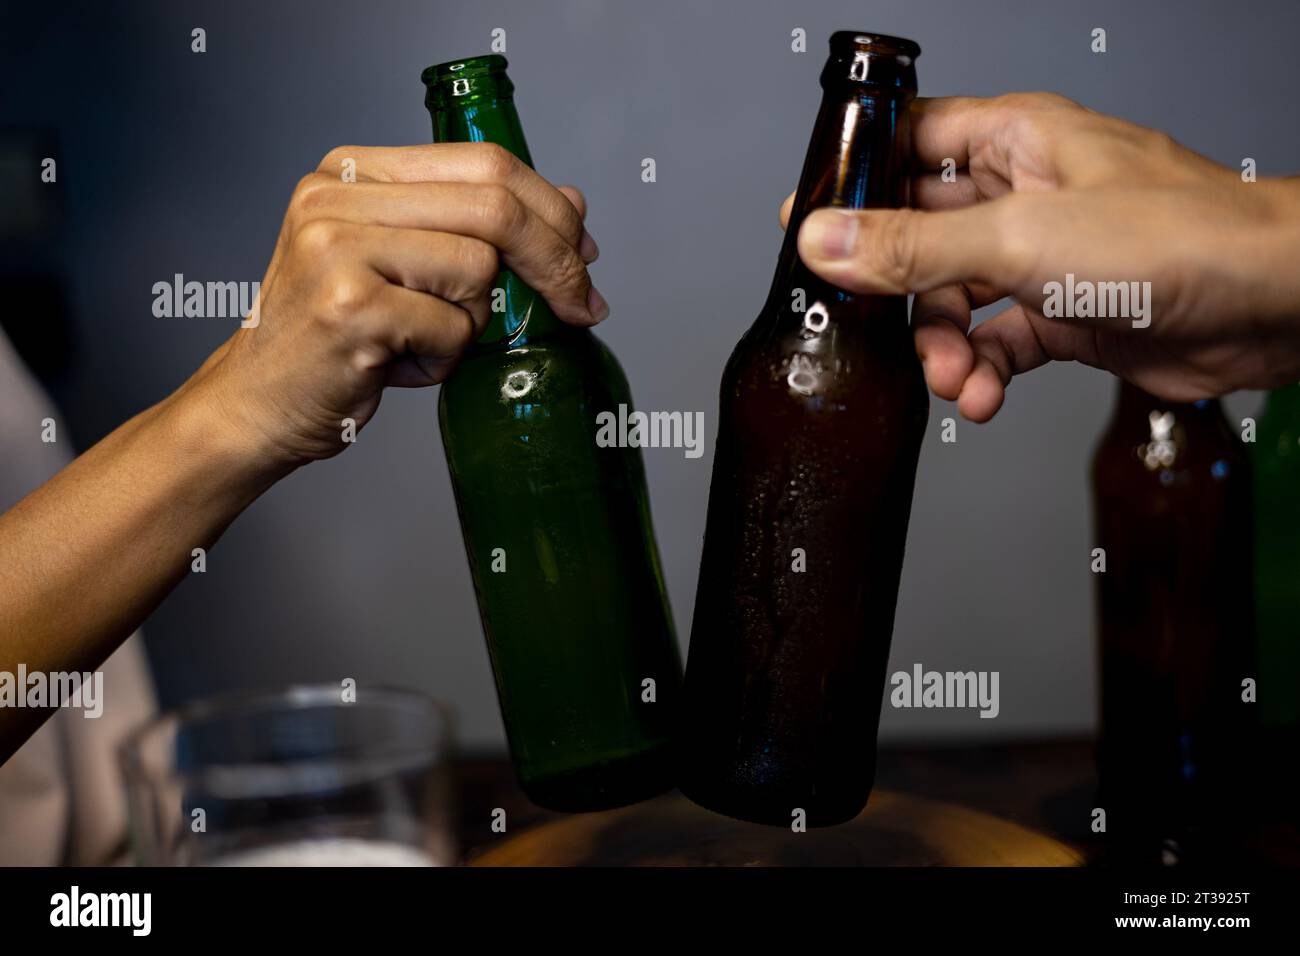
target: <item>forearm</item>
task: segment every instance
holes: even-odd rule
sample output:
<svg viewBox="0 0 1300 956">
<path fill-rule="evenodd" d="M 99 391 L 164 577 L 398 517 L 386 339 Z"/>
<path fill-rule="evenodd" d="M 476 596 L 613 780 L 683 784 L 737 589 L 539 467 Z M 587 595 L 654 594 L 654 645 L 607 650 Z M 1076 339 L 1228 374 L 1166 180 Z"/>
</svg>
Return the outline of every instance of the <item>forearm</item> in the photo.
<svg viewBox="0 0 1300 956">
<path fill-rule="evenodd" d="M 1292 340 L 1300 339 L 1300 270 L 1295 266 L 1300 259 L 1300 175 L 1283 178 L 1262 180 L 1271 212 L 1267 226 L 1260 231 L 1258 245 L 1252 245 L 1247 238 L 1241 244 L 1249 247 L 1250 265 L 1253 281 L 1251 291 L 1252 305 L 1265 315 L 1276 321 Z"/>
<path fill-rule="evenodd" d="M 191 568 L 193 548 L 209 548 L 234 518 L 281 475 L 266 467 L 262 456 L 223 421 L 192 384 L 121 426 L 0 518 L 0 670 L 15 674 L 20 663 L 30 672 L 93 671 L 132 632 Z M 48 714 L 41 710 L 0 708 L 0 763 L 15 750 Z"/>
</svg>

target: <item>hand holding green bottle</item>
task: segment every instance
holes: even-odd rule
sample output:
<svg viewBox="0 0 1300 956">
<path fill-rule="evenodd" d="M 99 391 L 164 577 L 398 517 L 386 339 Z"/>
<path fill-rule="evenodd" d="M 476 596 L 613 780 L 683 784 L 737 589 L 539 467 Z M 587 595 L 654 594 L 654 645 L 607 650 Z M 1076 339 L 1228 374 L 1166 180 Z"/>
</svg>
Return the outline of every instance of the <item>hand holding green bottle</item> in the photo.
<svg viewBox="0 0 1300 956">
<path fill-rule="evenodd" d="M 387 148 L 341 147 L 332 151 L 295 189 L 261 287 L 260 310 L 202 368 L 187 386 L 209 396 L 266 465 L 288 468 L 341 452 L 344 419 L 361 428 L 375 412 L 384 386 L 419 387 L 442 382 L 488 322 L 490 292 L 501 267 L 513 269 L 545 298 L 561 321 L 583 326 L 597 324 L 609 312 L 585 269 L 598 250 L 583 226 L 585 203 L 577 189 L 558 190 L 504 149 L 486 142 Z"/>
</svg>

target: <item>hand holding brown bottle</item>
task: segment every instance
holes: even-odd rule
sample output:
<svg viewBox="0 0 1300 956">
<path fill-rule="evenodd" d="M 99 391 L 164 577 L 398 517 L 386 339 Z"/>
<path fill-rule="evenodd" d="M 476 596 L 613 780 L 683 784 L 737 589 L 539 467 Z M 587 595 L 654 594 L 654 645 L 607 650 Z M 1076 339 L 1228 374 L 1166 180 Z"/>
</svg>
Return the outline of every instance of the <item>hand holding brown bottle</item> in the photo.
<svg viewBox="0 0 1300 956">
<path fill-rule="evenodd" d="M 1300 378 L 1300 182 L 1263 177 L 1254 182 L 1174 142 L 1165 134 L 1094 112 L 1051 94 L 1014 94 L 991 99 L 957 98 L 917 100 L 912 108 L 913 210 L 820 210 L 807 217 L 798 240 L 801 257 L 815 273 L 852 292 L 917 293 L 913 310 L 915 344 L 932 390 L 974 421 L 987 421 L 998 411 L 1011 378 L 1053 360 L 1073 360 L 1112 371 L 1162 398 L 1187 401 L 1245 388 L 1269 388 Z M 1150 325 L 1138 328 L 1124 318 L 1046 318 L 1044 308 L 1048 283 L 1065 283 L 1150 282 Z M 1010 295 L 1013 305 L 971 330 L 971 312 Z"/>
</svg>

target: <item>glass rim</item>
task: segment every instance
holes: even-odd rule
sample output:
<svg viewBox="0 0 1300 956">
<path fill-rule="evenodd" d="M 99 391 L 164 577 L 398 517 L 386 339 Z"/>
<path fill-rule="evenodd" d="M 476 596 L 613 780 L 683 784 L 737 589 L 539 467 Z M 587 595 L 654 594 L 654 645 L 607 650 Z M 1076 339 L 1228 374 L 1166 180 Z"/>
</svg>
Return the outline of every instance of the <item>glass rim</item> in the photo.
<svg viewBox="0 0 1300 956">
<path fill-rule="evenodd" d="M 905 56 L 914 59 L 920 55 L 921 49 L 917 42 L 903 37 L 869 31 L 837 30 L 831 35 L 830 44 L 832 50 L 843 49 L 854 49 L 882 56 Z"/>
<path fill-rule="evenodd" d="M 443 62 L 426 67 L 421 74 L 421 80 L 426 86 L 430 86 L 459 79 L 475 78 L 503 72 L 508 68 L 508 60 L 501 54 L 483 54 Z"/>
<path fill-rule="evenodd" d="M 148 783 L 157 780 L 185 780 L 204 776 L 221 765 L 190 772 L 160 771 L 147 766 L 142 754 L 148 742 L 169 729 L 177 729 L 209 718 L 252 713 L 279 705 L 285 710 L 303 710 L 313 707 L 347 708 L 398 705 L 413 710 L 423 710 L 438 723 L 433 744 L 402 746 L 399 751 L 406 757 L 446 755 L 452 738 L 454 712 L 447 704 L 423 692 L 389 685 L 357 683 L 358 701 L 350 703 L 341 700 L 339 686 L 332 684 L 294 684 L 278 688 L 230 692 L 201 697 L 157 714 L 128 734 L 116 747 L 119 767 L 127 782 Z M 278 765 L 287 768 L 337 759 L 326 756 L 295 760 Z"/>
</svg>

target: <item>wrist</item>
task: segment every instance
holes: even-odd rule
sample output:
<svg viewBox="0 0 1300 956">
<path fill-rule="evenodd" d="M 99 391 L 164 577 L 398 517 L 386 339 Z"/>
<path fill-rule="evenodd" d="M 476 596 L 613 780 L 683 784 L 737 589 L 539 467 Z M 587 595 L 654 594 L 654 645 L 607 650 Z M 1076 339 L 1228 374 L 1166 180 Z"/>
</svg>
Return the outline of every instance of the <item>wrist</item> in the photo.
<svg viewBox="0 0 1300 956">
<path fill-rule="evenodd" d="M 1260 184 L 1266 188 L 1269 203 L 1276 218 L 1293 222 L 1300 220 L 1300 175 L 1290 177 L 1271 177 L 1260 180 Z"/>
<path fill-rule="evenodd" d="M 220 482 L 232 494 L 249 503 L 295 469 L 296 464 L 288 461 L 261 429 L 243 420 L 217 394 L 209 378 L 188 383 L 158 406 L 160 424 L 175 449 L 187 460 L 199 464 L 211 480 Z"/>
<path fill-rule="evenodd" d="M 1240 208 L 1246 214 L 1239 217 L 1234 229 L 1216 237 L 1217 260 L 1206 274 L 1224 273 L 1225 263 L 1231 264 L 1228 272 L 1238 290 L 1238 298 L 1232 305 L 1257 324 L 1260 330 L 1289 343 L 1288 351 L 1300 346 L 1300 274 L 1294 267 L 1300 255 L 1300 177 L 1281 178 L 1265 177 L 1254 183 L 1237 187 L 1252 200 Z"/>
</svg>

